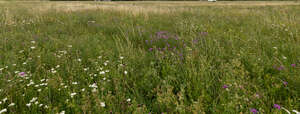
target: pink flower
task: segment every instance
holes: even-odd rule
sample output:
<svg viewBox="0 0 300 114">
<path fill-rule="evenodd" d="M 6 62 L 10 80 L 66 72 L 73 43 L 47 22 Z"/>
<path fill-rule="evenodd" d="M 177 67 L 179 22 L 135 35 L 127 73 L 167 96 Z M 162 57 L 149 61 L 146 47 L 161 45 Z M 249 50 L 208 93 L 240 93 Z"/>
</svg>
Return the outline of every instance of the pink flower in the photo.
<svg viewBox="0 0 300 114">
<path fill-rule="evenodd" d="M 279 111 L 281 108 L 281 106 L 277 104 L 274 104 L 274 108 L 277 108 Z"/>
<path fill-rule="evenodd" d="M 228 88 L 228 85 L 223 85 L 224 90 L 225 89 Z"/>
<path fill-rule="evenodd" d="M 284 81 L 283 80 L 283 83 L 286 87 L 288 83 L 289 82 Z"/>
<path fill-rule="evenodd" d="M 20 71 L 19 76 L 24 77 L 22 76 L 26 76 L 26 73 L 25 72 L 21 72 Z"/>
<path fill-rule="evenodd" d="M 254 114 L 257 114 L 259 112 L 255 109 L 253 107 L 250 111 Z"/>
<path fill-rule="evenodd" d="M 296 67 L 296 64 L 291 64 L 292 67 Z"/>
</svg>

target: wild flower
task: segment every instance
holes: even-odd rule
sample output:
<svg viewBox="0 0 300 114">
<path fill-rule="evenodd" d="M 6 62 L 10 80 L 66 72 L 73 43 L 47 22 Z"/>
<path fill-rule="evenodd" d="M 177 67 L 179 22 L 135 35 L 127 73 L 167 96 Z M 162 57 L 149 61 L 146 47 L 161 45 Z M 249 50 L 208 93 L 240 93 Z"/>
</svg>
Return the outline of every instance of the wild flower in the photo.
<svg viewBox="0 0 300 114">
<path fill-rule="evenodd" d="M 27 107 L 30 107 L 31 105 L 31 103 L 26 104 Z"/>
<path fill-rule="evenodd" d="M 296 64 L 291 64 L 291 67 L 296 67 Z"/>
<path fill-rule="evenodd" d="M 32 103 L 36 101 L 37 99 L 37 97 L 33 97 L 30 101 L 30 103 Z"/>
<path fill-rule="evenodd" d="M 123 57 L 122 55 L 120 58 L 121 60 L 125 58 Z"/>
<path fill-rule="evenodd" d="M 287 57 L 283 56 L 283 59 L 287 59 Z"/>
<path fill-rule="evenodd" d="M 2 100 L 4 102 L 5 102 L 9 99 L 7 97 Z"/>
<path fill-rule="evenodd" d="M 281 108 L 281 106 L 277 104 L 274 104 L 274 108 L 277 108 L 279 111 Z"/>
<path fill-rule="evenodd" d="M 71 98 L 72 98 L 78 93 L 72 93 L 70 94 Z"/>
<path fill-rule="evenodd" d="M 33 46 L 29 48 L 34 49 L 37 48 Z"/>
<path fill-rule="evenodd" d="M 280 71 L 284 69 L 284 66 L 282 65 L 278 67 L 278 68 L 276 69 Z"/>
<path fill-rule="evenodd" d="M 100 106 L 103 107 L 105 107 L 106 106 L 104 102 L 100 102 Z"/>
<path fill-rule="evenodd" d="M 5 109 L 0 110 L 0 114 L 7 112 L 7 111 L 6 107 Z"/>
<path fill-rule="evenodd" d="M 68 45 L 69 48 L 72 48 L 72 45 Z"/>
<path fill-rule="evenodd" d="M 39 104 L 39 107 L 42 107 L 43 105 L 44 104 Z"/>
<path fill-rule="evenodd" d="M 259 112 L 255 109 L 253 108 L 249 110 L 253 113 L 251 114 L 257 114 Z"/>
<path fill-rule="evenodd" d="M 33 44 L 37 43 L 35 41 L 31 41 L 32 45 Z"/>
<path fill-rule="evenodd" d="M 62 111 L 58 114 L 65 114 L 65 111 Z"/>
<path fill-rule="evenodd" d="M 77 85 L 79 83 L 77 82 L 72 82 L 73 85 Z"/>
<path fill-rule="evenodd" d="M 10 107 L 11 107 L 15 105 L 15 103 L 12 103 L 7 106 Z"/>
<path fill-rule="evenodd" d="M 283 83 L 286 87 L 288 83 L 289 82 L 284 81 L 283 80 Z"/>
<path fill-rule="evenodd" d="M 106 73 L 104 71 L 100 71 L 102 72 L 99 72 L 99 74 L 103 74 L 102 75 Z"/>
<path fill-rule="evenodd" d="M 20 71 L 19 76 L 24 77 L 22 76 L 26 76 L 26 73 L 25 72 L 21 72 Z"/>
<path fill-rule="evenodd" d="M 296 110 L 291 110 L 297 114 L 300 114 L 300 112 L 299 112 Z"/>
<path fill-rule="evenodd" d="M 130 102 L 132 100 L 129 98 L 125 101 Z"/>
<path fill-rule="evenodd" d="M 124 71 L 125 76 L 128 72 L 126 71 Z"/>
<path fill-rule="evenodd" d="M 81 59 L 77 59 L 78 63 L 79 62 L 83 61 Z"/>
<path fill-rule="evenodd" d="M 228 85 L 223 85 L 224 90 L 225 89 L 229 87 Z"/>
</svg>

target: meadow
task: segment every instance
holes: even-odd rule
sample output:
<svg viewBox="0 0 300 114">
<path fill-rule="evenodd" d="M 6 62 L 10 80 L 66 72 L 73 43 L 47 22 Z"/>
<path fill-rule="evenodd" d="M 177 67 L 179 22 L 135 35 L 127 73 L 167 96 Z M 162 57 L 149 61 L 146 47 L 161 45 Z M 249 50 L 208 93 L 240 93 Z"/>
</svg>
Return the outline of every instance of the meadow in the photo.
<svg viewBox="0 0 300 114">
<path fill-rule="evenodd" d="M 57 114 L 72 113 L 105 114 L 109 113 L 116 114 L 146 114 L 171 113 L 190 114 L 258 114 L 296 114 L 300 109 L 300 2 L 218 2 L 214 3 L 206 2 L 70 2 L 42 2 L 38 1 L 26 2 L 10 2 L 0 1 L 0 113 L 23 114 L 35 114 L 42 113 Z"/>
</svg>

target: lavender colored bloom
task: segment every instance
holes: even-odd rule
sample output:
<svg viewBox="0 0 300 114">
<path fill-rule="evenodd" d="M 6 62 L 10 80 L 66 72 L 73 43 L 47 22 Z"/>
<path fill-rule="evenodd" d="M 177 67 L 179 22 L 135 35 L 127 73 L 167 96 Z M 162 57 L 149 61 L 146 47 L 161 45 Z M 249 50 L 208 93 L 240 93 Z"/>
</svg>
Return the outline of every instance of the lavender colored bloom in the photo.
<svg viewBox="0 0 300 114">
<path fill-rule="evenodd" d="M 283 80 L 283 83 L 286 87 L 288 83 L 289 82 L 284 81 Z"/>
<path fill-rule="evenodd" d="M 148 45 L 148 40 L 146 40 L 145 41 Z"/>
<path fill-rule="evenodd" d="M 259 112 L 255 109 L 253 107 L 250 111 L 254 114 L 257 114 Z"/>
<path fill-rule="evenodd" d="M 296 67 L 296 64 L 291 64 L 292 67 Z"/>
<path fill-rule="evenodd" d="M 228 88 L 228 85 L 223 85 L 224 90 L 225 89 Z"/>
<path fill-rule="evenodd" d="M 22 77 L 26 75 L 26 73 L 25 72 L 21 72 L 20 71 L 19 76 L 23 76 Z"/>
<path fill-rule="evenodd" d="M 153 49 L 154 48 L 149 48 L 149 51 L 152 51 Z"/>
<path fill-rule="evenodd" d="M 283 70 L 284 68 L 284 67 L 282 64 L 281 66 L 276 69 L 280 71 Z"/>
<path fill-rule="evenodd" d="M 279 111 L 281 108 L 281 106 L 277 104 L 274 104 L 274 108 L 277 108 Z"/>
</svg>

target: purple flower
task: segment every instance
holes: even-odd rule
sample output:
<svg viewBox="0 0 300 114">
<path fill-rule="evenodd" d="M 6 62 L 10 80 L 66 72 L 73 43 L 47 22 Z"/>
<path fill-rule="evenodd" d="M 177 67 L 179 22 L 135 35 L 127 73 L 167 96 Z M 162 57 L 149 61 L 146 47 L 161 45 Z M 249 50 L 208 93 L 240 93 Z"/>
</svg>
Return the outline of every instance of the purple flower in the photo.
<svg viewBox="0 0 300 114">
<path fill-rule="evenodd" d="M 259 112 L 255 109 L 253 108 L 249 110 L 254 114 L 257 114 Z"/>
<path fill-rule="evenodd" d="M 291 64 L 292 67 L 296 67 L 296 64 Z"/>
<path fill-rule="evenodd" d="M 152 51 L 153 49 L 154 48 L 149 48 L 149 51 Z"/>
<path fill-rule="evenodd" d="M 283 80 L 283 83 L 286 87 L 288 83 L 289 82 L 284 81 Z"/>
<path fill-rule="evenodd" d="M 274 104 L 274 108 L 277 108 L 279 111 L 281 108 L 281 106 L 277 104 Z"/>
<path fill-rule="evenodd" d="M 223 85 L 224 90 L 225 89 L 228 88 L 228 85 Z"/>
<path fill-rule="evenodd" d="M 276 69 L 280 71 L 283 70 L 284 68 L 284 67 L 282 64 L 281 66 Z"/>
<path fill-rule="evenodd" d="M 20 71 L 19 76 L 24 77 L 22 76 L 26 76 L 26 73 L 25 72 L 21 72 Z"/>
</svg>

